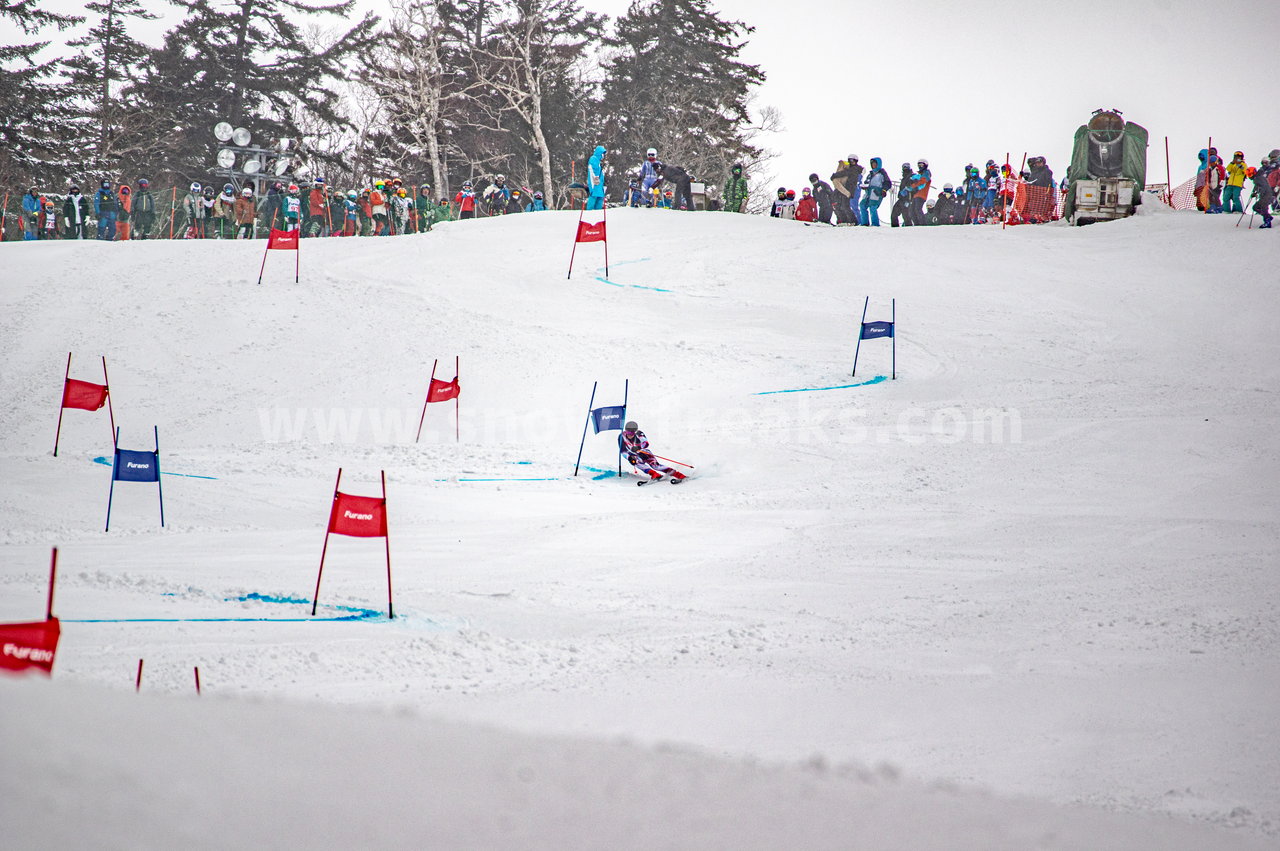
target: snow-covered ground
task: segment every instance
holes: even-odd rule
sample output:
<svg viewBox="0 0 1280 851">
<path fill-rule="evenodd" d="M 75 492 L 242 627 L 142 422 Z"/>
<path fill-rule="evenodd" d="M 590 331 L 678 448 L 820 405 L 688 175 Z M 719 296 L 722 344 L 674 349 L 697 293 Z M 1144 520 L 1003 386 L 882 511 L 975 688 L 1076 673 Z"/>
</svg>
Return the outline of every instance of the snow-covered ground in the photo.
<svg viewBox="0 0 1280 851">
<path fill-rule="evenodd" d="M 1271 848 L 1280 836 L 1280 522 L 1278 241 L 1224 217 L 1159 212 L 1096 227 L 829 229 L 753 217 L 622 210 L 610 213 L 610 276 L 598 245 L 580 245 L 573 280 L 565 280 L 574 213 L 449 224 L 421 237 L 303 242 L 301 285 L 293 284 L 292 256 L 274 252 L 257 287 L 262 242 L 0 244 L 0 622 L 41 617 L 50 545 L 59 545 L 62 640 L 52 682 L 0 681 L 0 832 L 27 848 L 51 820 L 61 847 L 230 847 L 249 843 L 463 847 L 851 847 L 924 848 Z M 106 354 L 122 447 L 147 450 L 159 426 L 167 528 L 159 529 L 154 486 L 118 484 L 109 533 L 103 533 L 111 446 L 106 412 L 67 411 L 58 458 L 50 454 L 67 351 L 74 379 L 97 380 Z M 571 476 L 593 381 L 598 405 L 619 403 L 628 378 L 630 411 L 661 454 L 697 465 L 688 485 L 637 488 L 614 478 L 613 434 L 588 435 L 581 476 Z M 387 472 L 396 619 L 387 619 L 383 542 L 332 537 L 315 623 L 308 616 L 337 468 L 345 492 L 374 495 Z M 413 443 L 432 360 L 449 379 L 461 356 L 461 439 L 455 443 L 452 405 L 431 405 L 421 443 Z M 813 392 L 890 375 L 890 341 L 866 341 L 851 379 L 855 329 L 867 295 L 869 320 L 898 315 L 897 379 Z M 130 694 L 138 658 L 146 658 L 142 698 Z M 192 666 L 199 666 L 206 696 L 192 700 Z"/>
</svg>

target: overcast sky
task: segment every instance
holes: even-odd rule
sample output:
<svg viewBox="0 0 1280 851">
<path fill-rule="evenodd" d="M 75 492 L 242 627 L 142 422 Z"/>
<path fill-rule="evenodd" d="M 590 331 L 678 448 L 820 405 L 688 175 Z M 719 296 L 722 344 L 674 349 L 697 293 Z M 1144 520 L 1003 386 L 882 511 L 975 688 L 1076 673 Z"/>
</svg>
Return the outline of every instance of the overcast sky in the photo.
<svg viewBox="0 0 1280 851">
<path fill-rule="evenodd" d="M 882 157 L 892 174 L 903 161 L 930 160 L 937 183 L 958 182 L 963 164 L 1011 155 L 1016 167 L 1024 153 L 1045 155 L 1057 176 L 1063 175 L 1075 129 L 1097 108 L 1116 108 L 1151 132 L 1148 182 L 1165 180 L 1164 136 L 1168 135 L 1175 184 L 1194 173 L 1197 152 L 1210 138 L 1226 153 L 1241 148 L 1252 163 L 1280 143 L 1280 117 L 1275 94 L 1276 39 L 1280 33 L 1280 1 L 1266 0 L 904 0 L 894 3 L 859 0 L 719 0 L 712 4 L 722 15 L 756 27 L 742 56 L 767 72 L 757 103 L 779 107 L 786 129 L 767 143 L 781 154 L 774 167 L 778 184 L 799 187 L 812 170 L 826 178 L 846 154 Z M 142 1 L 165 18 L 136 31 L 139 38 L 153 42 L 179 18 L 173 6 L 158 0 Z M 615 17 L 624 12 L 630 0 L 589 0 L 584 7 Z M 45 0 L 42 6 L 82 13 L 82 3 Z M 361 7 L 386 15 L 388 0 L 359 0 Z M 0 43 L 13 43 L 11 28 L 3 28 Z"/>
</svg>

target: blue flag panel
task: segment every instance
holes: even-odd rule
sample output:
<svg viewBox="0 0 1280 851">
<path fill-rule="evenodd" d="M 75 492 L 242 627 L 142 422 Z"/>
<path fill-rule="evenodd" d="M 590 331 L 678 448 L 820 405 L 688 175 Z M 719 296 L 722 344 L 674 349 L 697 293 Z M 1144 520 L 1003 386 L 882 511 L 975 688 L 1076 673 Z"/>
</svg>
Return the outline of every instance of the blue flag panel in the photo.
<svg viewBox="0 0 1280 851">
<path fill-rule="evenodd" d="M 158 482 L 160 474 L 157 453 L 150 451 L 140 451 L 116 449 L 116 462 L 114 466 L 114 480 L 138 482 Z"/>
<path fill-rule="evenodd" d="M 889 322 L 880 321 L 876 322 L 864 322 L 862 326 L 861 339 L 870 339 L 894 336 L 894 322 Z"/>
<path fill-rule="evenodd" d="M 593 409 L 591 415 L 595 433 L 611 430 L 622 430 L 626 407 L 624 404 L 617 406 L 609 406 Z"/>
</svg>

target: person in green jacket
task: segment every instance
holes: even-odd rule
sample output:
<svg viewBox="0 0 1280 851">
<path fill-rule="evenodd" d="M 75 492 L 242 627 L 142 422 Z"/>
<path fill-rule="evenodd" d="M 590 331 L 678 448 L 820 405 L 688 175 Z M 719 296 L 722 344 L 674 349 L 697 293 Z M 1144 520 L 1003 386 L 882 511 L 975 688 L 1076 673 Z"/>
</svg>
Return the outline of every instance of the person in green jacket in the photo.
<svg viewBox="0 0 1280 851">
<path fill-rule="evenodd" d="M 726 182 L 723 194 L 724 204 L 723 210 L 738 213 L 744 212 L 748 193 L 747 179 L 743 172 L 743 163 L 735 163 L 731 169 L 730 175 Z"/>
<path fill-rule="evenodd" d="M 154 195 L 150 190 L 150 182 L 145 178 L 140 178 L 137 182 L 138 187 L 133 196 L 132 223 L 132 238 L 143 240 L 147 239 L 156 219 L 156 208 Z"/>
</svg>

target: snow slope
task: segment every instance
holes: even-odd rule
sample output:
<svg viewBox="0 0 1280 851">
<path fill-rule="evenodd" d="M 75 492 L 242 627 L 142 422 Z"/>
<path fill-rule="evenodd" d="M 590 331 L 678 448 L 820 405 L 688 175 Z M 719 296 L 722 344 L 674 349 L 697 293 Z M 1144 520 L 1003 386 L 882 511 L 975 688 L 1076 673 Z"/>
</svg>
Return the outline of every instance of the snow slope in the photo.
<svg viewBox="0 0 1280 851">
<path fill-rule="evenodd" d="M 0 458 L 0 621 L 38 617 L 50 544 L 62 547 L 57 607 L 65 631 L 52 686 L 6 686 L 1 705 L 46 718 L 67 756 L 35 785 L 5 792 L 3 807 L 31 807 L 55 780 L 78 795 L 59 815 L 68 836 L 84 835 L 113 803 L 93 779 L 102 772 L 223 802 L 216 770 L 193 772 L 101 732 L 136 705 L 143 728 L 216 730 L 204 756 L 224 754 L 238 724 L 267 732 L 291 722 L 346 767 L 358 745 L 372 767 L 387 758 L 424 788 L 449 787 L 451 769 L 404 762 L 399 750 L 462 743 L 494 758 L 523 747 L 579 777 L 556 776 L 561 803 L 621 777 L 599 767 L 616 762 L 647 777 L 731 777 L 708 807 L 749 813 L 758 798 L 801 799 L 813 773 L 768 764 L 886 764 L 911 777 L 1029 798 L 1172 816 L 1188 847 L 1208 847 L 1193 821 L 1227 829 L 1207 844 L 1237 848 L 1280 835 L 1278 502 L 1276 240 L 1220 217 L 1162 213 L 1092 228 L 825 229 L 758 218 L 623 210 L 610 213 L 610 276 L 598 245 L 581 246 L 573 280 L 563 278 L 576 215 L 558 214 L 450 224 L 422 237 L 304 242 L 301 285 L 293 284 L 291 256 L 272 254 L 262 287 L 255 286 L 261 242 L 0 245 L 0 427 L 9 438 Z M 160 428 L 167 528 L 158 529 L 154 490 L 122 483 L 104 535 L 110 437 L 105 413 L 66 412 L 58 458 L 49 454 L 66 351 L 76 352 L 71 376 L 95 381 L 105 353 L 123 447 L 150 448 L 152 425 Z M 588 436 L 582 476 L 571 475 L 592 381 L 597 405 L 619 403 L 628 377 L 630 410 L 661 453 L 698 466 L 690 484 L 639 489 L 611 478 L 613 435 Z M 385 621 L 386 589 L 381 541 L 332 538 L 319 605 L 324 621 L 307 622 L 326 515 L 338 466 L 347 492 L 372 494 L 387 470 L 397 619 Z M 927 837 L 956 829 L 938 797 L 906 784 L 897 803 L 937 819 L 878 822 L 885 847 L 926 847 Z M 898 380 L 828 391 L 756 394 L 863 382 L 890 371 L 888 340 L 867 341 L 852 379 L 853 330 L 867 295 L 876 320 L 898 299 Z M 144 691 L 185 693 L 198 664 L 209 695 L 289 699 L 239 704 L 134 703 L 83 684 L 128 690 L 138 657 L 148 660 Z M 462 358 L 461 443 L 454 442 L 450 405 L 431 406 L 421 444 L 412 442 L 433 358 L 449 379 L 455 353 Z M 1049 810 L 962 794 L 955 815 L 1025 836 Z M 537 820 L 513 844 L 584 847 L 574 826 Z M 282 794 L 293 808 L 341 789 L 355 809 L 369 796 L 323 776 Z M 1072 822 L 1135 849 L 1146 824 L 1096 815 Z M 612 811 L 629 818 L 686 798 L 678 784 Z M 41 736 L 4 739 L 3 759 L 40 766 Z M 858 781 L 828 793 L 856 808 L 886 791 Z M 295 744 L 284 740 L 248 764 L 269 779 Z M 815 823 L 831 845 L 848 824 L 834 814 Z M 163 845 L 181 825 L 163 821 L 147 838 Z M 367 707 L 361 714 L 314 708 L 314 701 Z M 682 766 L 649 746 L 679 742 Z M 490 794 L 509 805 L 517 792 L 499 784 Z M 779 814 L 793 829 L 814 814 Z M 349 731 L 381 730 L 375 745 Z"/>
</svg>

